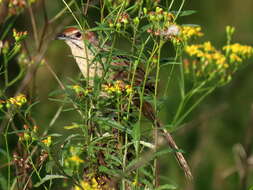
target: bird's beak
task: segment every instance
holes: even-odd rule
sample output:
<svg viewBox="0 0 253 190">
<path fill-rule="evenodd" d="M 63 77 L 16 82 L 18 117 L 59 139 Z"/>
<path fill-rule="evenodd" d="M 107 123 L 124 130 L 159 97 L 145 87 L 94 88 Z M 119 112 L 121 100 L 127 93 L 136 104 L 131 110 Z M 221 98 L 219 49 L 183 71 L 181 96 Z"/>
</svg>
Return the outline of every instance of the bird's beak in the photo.
<svg viewBox="0 0 253 190">
<path fill-rule="evenodd" d="M 67 36 L 66 35 L 61 33 L 62 34 L 59 34 L 56 36 L 56 40 L 66 40 L 67 38 Z"/>
</svg>

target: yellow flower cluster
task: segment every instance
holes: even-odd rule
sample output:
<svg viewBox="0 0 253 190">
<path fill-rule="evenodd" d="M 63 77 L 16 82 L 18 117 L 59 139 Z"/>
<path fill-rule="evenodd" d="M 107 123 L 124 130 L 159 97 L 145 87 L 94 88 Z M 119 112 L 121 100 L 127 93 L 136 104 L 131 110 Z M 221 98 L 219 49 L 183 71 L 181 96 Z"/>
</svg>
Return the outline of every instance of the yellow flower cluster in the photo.
<svg viewBox="0 0 253 190">
<path fill-rule="evenodd" d="M 109 94 L 114 94 L 112 93 L 121 94 L 125 91 L 128 95 L 132 93 L 133 91 L 132 87 L 130 86 L 132 85 L 125 85 L 123 81 L 118 81 L 120 80 L 116 81 L 113 85 L 111 84 L 103 85 L 103 87 L 104 91 L 108 93 Z"/>
<path fill-rule="evenodd" d="M 102 190 L 102 189 L 95 178 L 94 177 L 92 178 L 90 183 L 86 181 L 81 181 L 80 184 L 81 187 L 86 190 Z M 74 190 L 81 190 L 81 188 L 79 186 L 75 186 Z"/>
<path fill-rule="evenodd" d="M 75 155 L 74 155 L 70 157 L 69 160 L 70 161 L 77 163 L 79 166 L 79 164 L 84 162 L 84 160 L 82 160 L 79 156 Z"/>
<path fill-rule="evenodd" d="M 7 100 L 7 102 L 6 107 L 10 107 L 10 105 L 12 105 L 20 107 L 26 103 L 27 101 L 26 96 L 24 94 L 20 94 L 15 97 L 12 97 Z"/>
<path fill-rule="evenodd" d="M 52 143 L 52 137 L 50 136 L 49 135 L 46 139 L 42 140 L 42 143 L 46 145 L 48 147 L 50 147 Z"/>
<path fill-rule="evenodd" d="M 184 63 L 185 72 L 189 74 L 189 72 L 198 77 L 202 77 L 207 78 L 212 75 L 212 79 L 214 79 L 221 84 L 225 83 L 231 79 L 231 75 L 238 69 L 238 65 L 243 62 L 243 60 L 252 56 L 253 56 L 253 47 L 245 45 L 242 45 L 238 43 L 227 45 L 222 48 L 223 51 L 219 51 L 209 42 L 205 42 L 202 44 L 198 44 L 190 45 L 186 46 L 184 50 L 187 54 L 196 59 L 192 61 L 185 60 Z"/>
<path fill-rule="evenodd" d="M 27 31 L 19 32 L 16 31 L 16 29 L 13 29 L 13 36 L 15 40 L 16 41 L 20 41 L 26 37 L 27 35 Z"/>
<path fill-rule="evenodd" d="M 84 96 L 88 95 L 91 91 L 91 89 L 85 89 L 78 85 L 74 85 L 71 87 L 75 92 L 76 94 L 80 96 Z"/>
<path fill-rule="evenodd" d="M 243 45 L 242 45 L 238 43 L 234 43 L 236 44 L 228 45 L 223 47 L 223 50 L 227 51 L 230 55 L 230 61 L 233 62 L 240 62 L 244 61 L 241 59 L 245 57 L 247 58 L 253 55 L 253 48 L 251 46 Z"/>
<path fill-rule="evenodd" d="M 188 40 L 193 37 L 200 37 L 204 35 L 201 31 L 201 27 L 199 26 L 182 26 L 181 29 L 181 33 L 182 37 L 184 40 Z"/>
<path fill-rule="evenodd" d="M 79 167 L 80 165 L 80 164 L 84 163 L 84 160 L 81 159 L 79 155 L 82 153 L 82 150 L 78 147 L 71 146 L 70 149 L 70 157 L 67 158 L 64 163 L 65 165 L 65 166 L 69 167 L 70 166 Z"/>
<path fill-rule="evenodd" d="M 206 42 L 202 44 L 190 45 L 185 47 L 185 52 L 191 56 L 196 56 L 194 57 L 200 58 L 200 60 L 206 63 L 213 63 L 219 66 L 217 67 L 220 68 L 227 68 L 228 66 L 228 64 L 226 62 L 226 57 L 219 51 L 215 49 L 210 42 Z"/>
</svg>

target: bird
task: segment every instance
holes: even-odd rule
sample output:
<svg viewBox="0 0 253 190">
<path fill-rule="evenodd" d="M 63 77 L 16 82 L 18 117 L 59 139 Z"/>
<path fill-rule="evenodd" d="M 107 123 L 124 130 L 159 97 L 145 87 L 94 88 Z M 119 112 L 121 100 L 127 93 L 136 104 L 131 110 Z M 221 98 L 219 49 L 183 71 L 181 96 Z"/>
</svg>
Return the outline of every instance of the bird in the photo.
<svg viewBox="0 0 253 190">
<path fill-rule="evenodd" d="M 70 27 L 65 29 L 62 33 L 58 34 L 56 39 L 63 40 L 70 48 L 72 54 L 83 76 L 87 79 L 90 86 L 94 86 L 93 80 L 88 80 L 97 77 L 103 77 L 104 70 L 102 64 L 97 61 L 93 61 L 96 55 L 97 51 L 107 51 L 107 49 L 99 47 L 99 42 L 97 37 L 95 33 L 87 30 L 83 31 L 76 27 Z M 180 152 L 178 147 L 172 136 L 166 129 L 162 127 L 163 125 L 156 116 L 155 111 L 152 105 L 149 102 L 145 101 L 142 104 L 142 114 L 154 124 L 161 129 L 169 146 L 174 150 L 176 150 L 174 153 L 177 160 L 179 164 L 183 170 L 187 179 L 192 180 L 193 176 L 192 176 L 190 168 L 186 160 L 181 152 Z M 129 71 L 130 64 L 130 60 L 121 56 L 114 56 L 110 64 L 114 69 L 111 73 L 110 79 L 113 81 L 118 80 L 123 81 L 123 85 L 129 83 L 130 78 Z M 134 86 L 141 86 L 143 83 L 145 75 L 145 71 L 141 68 L 139 66 L 136 70 L 134 77 Z M 133 101 L 136 107 L 140 107 L 140 100 L 136 94 Z M 145 85 L 145 89 L 149 90 L 153 88 L 153 83 L 148 81 Z"/>
</svg>

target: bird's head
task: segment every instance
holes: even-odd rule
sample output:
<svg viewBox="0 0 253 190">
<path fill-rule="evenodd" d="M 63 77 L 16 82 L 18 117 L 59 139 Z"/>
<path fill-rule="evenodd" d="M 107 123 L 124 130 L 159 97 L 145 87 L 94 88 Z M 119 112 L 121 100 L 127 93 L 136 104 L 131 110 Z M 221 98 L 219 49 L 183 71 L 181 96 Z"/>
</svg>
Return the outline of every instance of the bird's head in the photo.
<svg viewBox="0 0 253 190">
<path fill-rule="evenodd" d="M 90 51 L 90 48 L 95 49 L 97 49 L 98 45 L 98 41 L 95 34 L 93 32 L 87 31 L 82 31 L 77 28 L 73 27 L 69 28 L 65 29 L 62 33 L 57 35 L 57 39 L 62 40 L 64 40 L 66 44 L 70 47 L 71 51 L 72 54 L 75 59 L 75 60 L 84 76 L 85 77 L 89 76 L 93 77 L 95 72 L 92 71 L 92 67 L 88 72 L 87 68 L 87 64 L 91 64 L 94 57 L 94 55 L 93 51 Z M 101 75 L 103 74 L 98 74 Z"/>
<path fill-rule="evenodd" d="M 69 45 L 71 49 L 73 48 L 84 49 L 83 33 L 77 28 L 73 27 L 65 29 L 62 33 L 57 35 L 57 39 L 62 40 L 63 40 Z"/>
<path fill-rule="evenodd" d="M 96 37 L 94 33 L 89 31 L 83 32 L 77 28 L 75 27 L 71 27 L 66 29 L 62 32 L 63 33 L 57 35 L 57 39 L 62 40 L 63 40 L 69 45 L 71 49 L 74 48 L 80 49 L 84 49 L 84 45 L 85 45 L 84 41 L 86 41 L 96 46 L 98 45 L 98 42 Z"/>
</svg>

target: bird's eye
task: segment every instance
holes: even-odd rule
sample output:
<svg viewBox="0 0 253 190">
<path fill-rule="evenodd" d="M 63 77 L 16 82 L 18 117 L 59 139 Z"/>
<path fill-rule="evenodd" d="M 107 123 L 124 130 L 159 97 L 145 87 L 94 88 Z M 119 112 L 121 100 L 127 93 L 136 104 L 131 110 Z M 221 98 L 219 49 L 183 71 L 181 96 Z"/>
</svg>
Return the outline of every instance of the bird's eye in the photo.
<svg viewBox="0 0 253 190">
<path fill-rule="evenodd" d="M 82 34 L 79 32 L 78 31 L 75 35 L 75 37 L 80 38 Z"/>
</svg>

